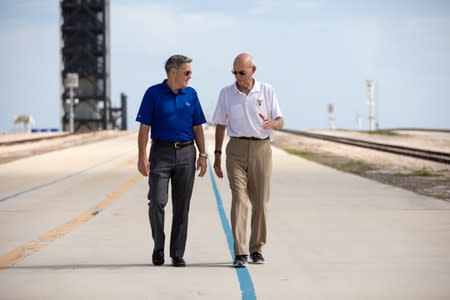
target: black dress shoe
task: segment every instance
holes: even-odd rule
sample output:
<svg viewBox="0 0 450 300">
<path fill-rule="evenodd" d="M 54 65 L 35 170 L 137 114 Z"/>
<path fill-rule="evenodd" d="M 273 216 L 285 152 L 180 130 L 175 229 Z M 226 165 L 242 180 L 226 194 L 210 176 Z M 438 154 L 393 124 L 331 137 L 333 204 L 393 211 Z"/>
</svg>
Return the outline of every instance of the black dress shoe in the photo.
<svg viewBox="0 0 450 300">
<path fill-rule="evenodd" d="M 163 265 L 165 261 L 164 258 L 164 252 L 160 251 L 153 253 L 152 257 L 152 261 L 154 265 Z"/>
<path fill-rule="evenodd" d="M 181 257 L 172 257 L 172 265 L 176 267 L 185 267 L 186 265 L 186 264 L 185 260 Z"/>
</svg>

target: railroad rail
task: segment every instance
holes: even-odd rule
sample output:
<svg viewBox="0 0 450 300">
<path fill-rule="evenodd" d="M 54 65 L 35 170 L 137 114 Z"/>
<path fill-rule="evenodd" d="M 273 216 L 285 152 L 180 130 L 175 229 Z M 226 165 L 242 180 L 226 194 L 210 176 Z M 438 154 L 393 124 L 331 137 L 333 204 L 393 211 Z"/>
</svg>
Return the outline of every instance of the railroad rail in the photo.
<svg viewBox="0 0 450 300">
<path fill-rule="evenodd" d="M 435 132 L 450 133 L 450 129 L 436 128 L 387 128 L 383 130 L 392 131 L 416 131 Z"/>
<path fill-rule="evenodd" d="M 328 135 L 288 129 L 282 129 L 281 131 L 297 135 L 340 143 L 360 147 L 367 148 L 380 151 L 418 158 L 426 160 L 438 162 L 446 164 L 450 164 L 450 153 L 420 149 L 402 146 L 379 143 L 362 140 L 351 138 L 341 137 Z"/>
<path fill-rule="evenodd" d="M 36 137 L 31 137 L 19 139 L 12 140 L 10 141 L 6 141 L 0 142 L 0 146 L 8 146 L 25 143 L 41 141 L 42 140 L 47 140 L 60 138 L 69 136 L 70 135 L 74 135 L 70 133 L 60 133 L 62 134 L 52 135 L 48 135 Z"/>
</svg>

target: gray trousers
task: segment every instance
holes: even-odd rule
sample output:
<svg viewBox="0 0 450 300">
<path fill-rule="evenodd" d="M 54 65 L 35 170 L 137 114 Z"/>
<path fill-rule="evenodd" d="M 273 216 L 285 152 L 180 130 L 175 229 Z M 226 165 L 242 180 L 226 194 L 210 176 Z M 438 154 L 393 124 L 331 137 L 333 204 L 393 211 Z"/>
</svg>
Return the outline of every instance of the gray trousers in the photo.
<svg viewBox="0 0 450 300">
<path fill-rule="evenodd" d="M 150 151 L 150 164 L 149 187 L 148 199 L 149 201 L 149 217 L 154 245 L 153 253 L 160 251 L 164 251 L 165 235 L 164 231 L 165 207 L 168 201 L 168 187 L 169 181 L 171 182 L 172 202 L 172 220 L 170 246 L 170 257 L 183 257 L 186 243 L 188 226 L 188 216 L 191 197 L 194 183 L 195 175 L 196 147 L 192 145 L 182 148 L 177 149 L 156 144 L 152 144 Z"/>
</svg>

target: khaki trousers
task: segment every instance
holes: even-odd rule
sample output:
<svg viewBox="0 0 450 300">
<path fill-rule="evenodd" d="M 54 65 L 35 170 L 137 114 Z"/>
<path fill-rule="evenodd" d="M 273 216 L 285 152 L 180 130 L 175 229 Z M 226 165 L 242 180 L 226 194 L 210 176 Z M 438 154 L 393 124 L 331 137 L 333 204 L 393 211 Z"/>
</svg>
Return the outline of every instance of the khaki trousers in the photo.
<svg viewBox="0 0 450 300">
<path fill-rule="evenodd" d="M 256 251 L 261 251 L 266 242 L 267 230 L 267 206 L 269 198 L 270 188 L 270 181 L 272 169 L 272 150 L 269 140 L 247 140 L 235 138 L 230 138 L 226 148 L 226 168 L 232 195 L 231 220 L 234 242 L 234 247 L 235 255 L 247 255 Z M 248 247 L 246 236 L 249 201 L 251 204 L 251 227 L 250 242 Z"/>
</svg>

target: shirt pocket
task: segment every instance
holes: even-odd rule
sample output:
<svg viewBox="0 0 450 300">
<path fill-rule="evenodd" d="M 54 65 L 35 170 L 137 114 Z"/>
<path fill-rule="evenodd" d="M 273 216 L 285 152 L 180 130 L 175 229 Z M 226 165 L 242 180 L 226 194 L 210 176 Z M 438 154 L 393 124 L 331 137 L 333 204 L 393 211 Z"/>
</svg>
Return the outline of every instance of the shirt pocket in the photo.
<svg viewBox="0 0 450 300">
<path fill-rule="evenodd" d="M 241 104 L 237 104 L 239 105 L 232 105 L 230 108 L 230 118 L 235 119 L 242 118 L 243 116 L 243 109 Z"/>
</svg>

